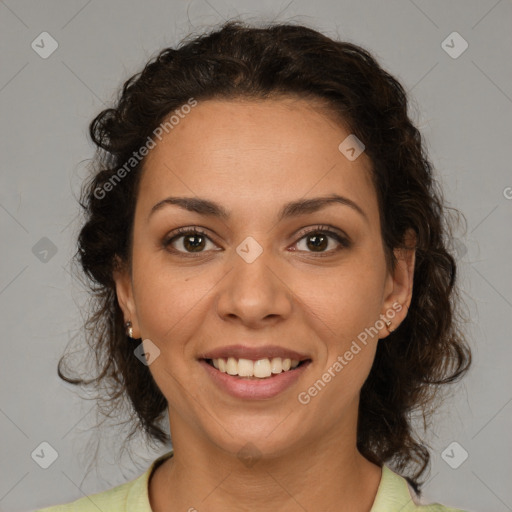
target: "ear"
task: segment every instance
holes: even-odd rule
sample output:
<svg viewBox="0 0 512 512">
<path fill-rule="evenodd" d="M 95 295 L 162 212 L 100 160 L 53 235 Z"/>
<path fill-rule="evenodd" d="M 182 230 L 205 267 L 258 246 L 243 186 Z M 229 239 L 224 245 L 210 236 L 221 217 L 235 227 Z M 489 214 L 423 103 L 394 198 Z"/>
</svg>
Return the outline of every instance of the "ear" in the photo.
<svg viewBox="0 0 512 512">
<path fill-rule="evenodd" d="M 134 338 L 140 338 L 140 330 L 136 312 L 131 275 L 128 265 L 116 258 L 116 264 L 113 273 L 113 278 L 115 282 L 117 298 L 124 316 L 124 321 L 125 323 L 129 321 L 132 323 L 133 335 Z"/>
<path fill-rule="evenodd" d="M 415 265 L 416 245 L 416 233 L 410 228 L 406 233 L 404 239 L 405 248 L 399 248 L 394 250 L 394 254 L 396 261 L 395 267 L 390 271 L 386 288 L 386 294 L 381 315 L 381 319 L 385 322 L 391 322 L 388 328 L 385 324 L 379 333 L 379 338 L 386 338 L 392 331 L 396 330 L 405 318 L 407 314 L 412 298 Z"/>
</svg>

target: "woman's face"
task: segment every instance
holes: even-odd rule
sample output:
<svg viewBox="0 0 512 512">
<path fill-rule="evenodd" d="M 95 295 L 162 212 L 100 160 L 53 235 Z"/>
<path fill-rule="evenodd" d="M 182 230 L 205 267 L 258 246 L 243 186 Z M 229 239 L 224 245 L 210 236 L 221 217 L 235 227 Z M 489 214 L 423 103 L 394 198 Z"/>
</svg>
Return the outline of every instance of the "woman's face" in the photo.
<svg viewBox="0 0 512 512">
<path fill-rule="evenodd" d="M 250 442 L 262 453 L 282 453 L 321 439 L 343 436 L 354 446 L 359 392 L 371 368 L 378 340 L 389 334 L 380 316 L 387 315 L 395 329 L 404 317 L 411 291 L 413 256 L 403 260 L 392 273 L 386 264 L 376 194 L 371 178 L 369 160 L 365 153 L 351 160 L 338 147 L 351 133 L 325 115 L 316 104 L 298 98 L 260 101 L 200 101 L 147 155 L 137 200 L 133 232 L 133 256 L 131 272 L 116 273 L 117 293 L 126 318 L 133 323 L 134 337 L 141 337 L 151 358 L 150 371 L 168 402 L 171 431 L 175 442 L 186 436 L 235 453 Z"/>
</svg>

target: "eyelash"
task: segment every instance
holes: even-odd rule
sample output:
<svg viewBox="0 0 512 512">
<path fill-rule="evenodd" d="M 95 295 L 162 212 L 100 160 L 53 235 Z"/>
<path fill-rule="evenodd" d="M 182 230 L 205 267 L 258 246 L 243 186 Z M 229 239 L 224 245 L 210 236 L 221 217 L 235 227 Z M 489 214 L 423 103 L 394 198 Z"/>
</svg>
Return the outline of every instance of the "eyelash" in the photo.
<svg viewBox="0 0 512 512">
<path fill-rule="evenodd" d="M 337 241 L 341 247 L 328 251 L 316 253 L 312 251 L 307 251 L 311 254 L 315 255 L 315 257 L 324 257 L 329 256 L 343 249 L 349 248 L 352 245 L 348 238 L 346 238 L 334 231 L 330 230 L 328 226 L 320 225 L 306 231 L 302 231 L 298 234 L 299 238 L 296 243 L 297 243 L 308 235 L 313 234 L 322 234 L 327 235 Z M 184 227 L 177 229 L 164 238 L 163 243 L 163 247 L 167 250 L 185 257 L 198 257 L 206 251 L 196 253 L 179 251 L 173 248 L 169 249 L 169 246 L 176 240 L 186 235 L 200 235 L 205 237 L 209 240 L 213 242 L 205 232 L 195 227 Z"/>
</svg>

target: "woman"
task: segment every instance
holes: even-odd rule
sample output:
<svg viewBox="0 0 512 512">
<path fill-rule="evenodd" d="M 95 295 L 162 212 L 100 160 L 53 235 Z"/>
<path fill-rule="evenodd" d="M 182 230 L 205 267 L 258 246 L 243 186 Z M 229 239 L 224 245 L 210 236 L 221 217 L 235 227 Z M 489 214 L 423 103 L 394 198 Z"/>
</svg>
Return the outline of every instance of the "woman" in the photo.
<svg viewBox="0 0 512 512">
<path fill-rule="evenodd" d="M 90 340 L 100 362 L 100 374 L 91 383 L 109 382 L 113 404 L 128 395 L 140 426 L 152 440 L 169 441 L 161 422 L 168 413 L 173 450 L 156 460 L 144 475 L 119 487 L 46 511 L 122 510 L 144 512 L 245 510 L 387 512 L 456 510 L 439 505 L 419 506 L 421 478 L 429 465 L 429 452 L 411 426 L 411 415 L 430 411 L 439 391 L 466 373 L 472 357 L 456 321 L 455 263 L 446 246 L 449 232 L 445 211 L 420 134 L 408 117 L 405 91 L 362 47 L 334 40 L 303 26 L 273 25 L 261 29 L 230 21 L 218 30 L 165 50 L 126 82 L 116 106 L 97 115 L 89 129 L 98 150 L 94 175 L 83 191 L 86 220 L 79 237 L 79 258 L 99 301 L 90 319 Z M 87 382 L 63 376 L 59 376 L 75 384 Z"/>
</svg>

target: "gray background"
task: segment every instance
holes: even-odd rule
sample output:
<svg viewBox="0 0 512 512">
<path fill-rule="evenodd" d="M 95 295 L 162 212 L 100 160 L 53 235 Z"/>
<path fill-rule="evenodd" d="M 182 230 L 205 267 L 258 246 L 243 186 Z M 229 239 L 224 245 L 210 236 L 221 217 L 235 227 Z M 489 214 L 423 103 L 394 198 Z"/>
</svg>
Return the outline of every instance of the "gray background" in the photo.
<svg viewBox="0 0 512 512">
<path fill-rule="evenodd" d="M 7 0 L 0 2 L 0 33 L 2 65 L 0 69 L 1 151 L 0 223 L 1 227 L 0 303 L 2 342 L 0 401 L 0 511 L 22 511 L 67 501 L 120 484 L 141 474 L 159 453 L 136 439 L 133 459 L 116 460 L 120 435 L 107 427 L 95 470 L 86 470 L 94 453 L 87 442 L 94 439 L 94 402 L 79 399 L 74 390 L 56 376 L 56 362 L 70 340 L 80 340 L 80 311 L 87 293 L 71 275 L 70 260 L 78 227 L 76 195 L 93 150 L 86 131 L 91 118 L 109 103 L 120 85 L 163 46 L 172 45 L 191 31 L 200 31 L 227 18 L 239 16 L 246 21 L 274 20 L 303 22 L 332 36 L 359 43 L 373 52 L 385 68 L 398 77 L 412 96 L 412 116 L 428 139 L 428 147 L 449 203 L 463 211 L 468 221 L 467 230 L 460 229 L 454 242 L 460 261 L 461 284 L 471 320 L 466 328 L 474 353 L 473 370 L 438 412 L 431 437 L 432 465 L 426 498 L 472 511 L 497 512 L 512 510 L 511 412 L 512 408 L 510 321 L 512 314 L 511 246 L 512 188 L 510 165 L 512 98 L 512 8 L 510 0 L 448 1 L 395 0 L 385 1 L 303 0 L 255 3 L 239 0 L 113 1 L 83 0 L 38 2 Z M 45 30 L 59 43 L 56 51 L 44 60 L 30 45 Z M 455 30 L 470 46 L 457 58 L 450 57 L 441 44 Z M 46 470 L 33 453 L 50 453 L 46 441 L 59 455 Z M 462 48 L 459 41 L 447 39 L 454 52 Z M 451 468 L 463 459 L 465 449 L 469 457 L 456 469 Z"/>
</svg>

